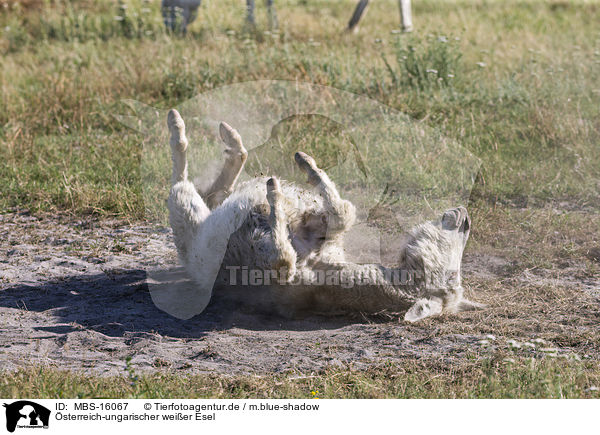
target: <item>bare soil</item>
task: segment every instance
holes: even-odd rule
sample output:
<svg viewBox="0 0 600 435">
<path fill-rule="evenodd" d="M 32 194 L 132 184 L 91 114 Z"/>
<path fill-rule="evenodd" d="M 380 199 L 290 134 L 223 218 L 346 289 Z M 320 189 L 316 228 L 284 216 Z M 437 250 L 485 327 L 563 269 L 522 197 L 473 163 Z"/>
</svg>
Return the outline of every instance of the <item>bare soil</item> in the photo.
<svg viewBox="0 0 600 435">
<path fill-rule="evenodd" d="M 600 278 L 586 273 L 575 265 L 569 265 L 560 271 L 543 269 L 523 270 L 514 267 L 513 260 L 496 255 L 490 250 L 466 251 L 464 261 L 464 275 L 470 299 L 489 304 L 485 310 L 431 319 L 415 325 L 405 323 L 394 316 L 374 318 L 362 316 L 329 318 L 317 316 L 294 320 L 249 312 L 242 307 L 232 307 L 215 295 L 205 312 L 187 321 L 178 320 L 157 309 L 152 302 L 146 282 L 147 272 L 166 267 L 176 260 L 169 229 L 105 220 L 78 220 L 57 216 L 35 217 L 26 212 L 0 215 L 0 369 L 15 369 L 27 366 L 44 366 L 109 375 L 123 373 L 128 359 L 132 368 L 139 372 L 170 370 L 186 373 L 212 372 L 226 374 L 281 372 L 303 374 L 320 371 L 331 365 L 359 369 L 407 359 L 435 359 L 449 364 L 492 355 L 600 359 Z"/>
</svg>

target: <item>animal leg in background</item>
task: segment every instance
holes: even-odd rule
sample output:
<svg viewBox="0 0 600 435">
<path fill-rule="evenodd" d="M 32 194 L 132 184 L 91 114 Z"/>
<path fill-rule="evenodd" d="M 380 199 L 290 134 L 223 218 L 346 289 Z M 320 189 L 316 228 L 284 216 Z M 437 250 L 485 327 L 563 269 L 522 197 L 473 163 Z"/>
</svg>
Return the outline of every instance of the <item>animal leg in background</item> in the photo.
<svg viewBox="0 0 600 435">
<path fill-rule="evenodd" d="M 278 21 L 274 4 L 274 0 L 264 0 L 267 8 L 268 13 L 269 29 L 278 29 Z M 255 0 L 246 0 L 247 12 L 247 16 L 246 20 L 251 27 L 255 27 L 256 24 L 254 11 L 255 9 Z"/>
<path fill-rule="evenodd" d="M 197 11 L 201 4 L 201 0 L 162 0 L 161 6 L 161 10 L 165 26 L 170 31 L 180 31 L 184 36 L 187 32 L 187 26 L 195 20 L 197 16 Z M 181 18 L 181 22 L 179 22 L 179 15 Z"/>
<path fill-rule="evenodd" d="M 398 0 L 402 29 L 403 32 L 411 32 L 413 29 L 411 7 L 411 0 Z M 369 0 L 360 0 L 357 5 L 348 24 L 347 31 L 352 32 L 357 30 L 357 27 L 369 4 Z"/>
</svg>

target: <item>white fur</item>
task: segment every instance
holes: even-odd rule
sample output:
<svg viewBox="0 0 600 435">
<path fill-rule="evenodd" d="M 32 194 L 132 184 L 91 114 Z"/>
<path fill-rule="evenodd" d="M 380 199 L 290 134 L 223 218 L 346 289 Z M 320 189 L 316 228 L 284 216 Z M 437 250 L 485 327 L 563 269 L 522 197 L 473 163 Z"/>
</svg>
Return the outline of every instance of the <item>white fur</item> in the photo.
<svg viewBox="0 0 600 435">
<path fill-rule="evenodd" d="M 221 135 L 226 145 L 226 160 L 221 174 L 201 196 L 187 179 L 185 126 L 178 113 L 172 109 L 169 114 L 173 160 L 173 184 L 169 199 L 170 220 L 180 260 L 206 300 L 198 305 L 205 306 L 213 291 L 220 291 L 242 303 L 291 315 L 305 310 L 323 312 L 362 312 L 369 313 L 406 311 L 405 320 L 416 321 L 432 315 L 477 308 L 481 305 L 464 300 L 460 272 L 461 259 L 470 229 L 470 220 L 464 207 L 448 210 L 439 220 L 424 223 L 412 230 L 405 246 L 401 249 L 399 269 L 389 269 L 377 264 L 356 264 L 345 261 L 343 247 L 344 235 L 355 221 L 354 205 L 340 197 L 334 184 L 310 156 L 300 153 L 295 156 L 297 164 L 307 175 L 311 190 L 273 178 L 256 178 L 235 187 L 235 183 L 246 159 L 247 153 L 237 132 L 225 124 L 221 124 Z M 242 265 L 250 270 L 272 271 L 272 279 L 259 285 L 244 285 L 240 276 L 232 282 L 232 268 L 240 274 Z M 407 283 L 394 282 L 391 273 L 401 270 L 413 272 L 413 279 Z"/>
</svg>

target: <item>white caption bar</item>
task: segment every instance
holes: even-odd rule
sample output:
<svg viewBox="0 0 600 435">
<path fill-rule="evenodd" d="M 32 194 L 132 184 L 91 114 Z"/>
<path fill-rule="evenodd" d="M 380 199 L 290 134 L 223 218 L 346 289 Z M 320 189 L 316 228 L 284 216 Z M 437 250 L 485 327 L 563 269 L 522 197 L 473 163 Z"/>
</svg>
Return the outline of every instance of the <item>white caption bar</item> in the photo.
<svg viewBox="0 0 600 435">
<path fill-rule="evenodd" d="M 584 433 L 597 426 L 598 401 L 592 400 L 317 400 L 313 399 L 301 400 L 215 400 L 209 399 L 187 400 L 140 399 L 130 400 L 76 400 L 0 399 L 5 406 L 0 412 L 0 433 L 31 434 L 131 434 L 140 432 L 163 433 L 170 430 L 176 433 L 201 433 L 206 430 L 240 434 L 257 433 L 322 433 L 327 430 L 333 430 L 337 433 L 374 433 L 385 430 L 392 430 L 396 433 L 450 433 L 470 434 L 515 432 L 520 433 Z"/>
</svg>

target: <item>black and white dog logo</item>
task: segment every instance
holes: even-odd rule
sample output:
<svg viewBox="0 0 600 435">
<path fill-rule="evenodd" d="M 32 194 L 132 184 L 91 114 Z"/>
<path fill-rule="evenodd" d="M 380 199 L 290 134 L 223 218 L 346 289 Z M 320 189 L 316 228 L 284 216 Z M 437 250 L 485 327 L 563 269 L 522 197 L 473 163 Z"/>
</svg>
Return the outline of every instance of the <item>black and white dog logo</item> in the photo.
<svg viewBox="0 0 600 435">
<path fill-rule="evenodd" d="M 6 427 L 9 432 L 14 432 L 16 428 L 48 428 L 51 411 L 43 406 L 31 401 L 23 400 L 3 405 L 6 409 Z"/>
</svg>

